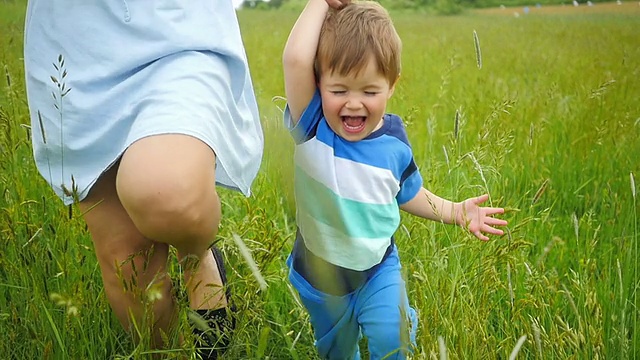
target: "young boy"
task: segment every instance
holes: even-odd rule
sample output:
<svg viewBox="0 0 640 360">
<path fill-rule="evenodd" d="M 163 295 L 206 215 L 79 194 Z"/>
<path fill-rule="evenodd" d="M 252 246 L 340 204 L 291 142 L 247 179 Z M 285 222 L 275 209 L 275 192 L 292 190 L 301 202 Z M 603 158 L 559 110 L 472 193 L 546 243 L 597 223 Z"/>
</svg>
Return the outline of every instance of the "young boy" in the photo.
<svg viewBox="0 0 640 360">
<path fill-rule="evenodd" d="M 334 12 L 325 0 L 310 0 L 291 31 L 284 51 L 283 60 L 287 106 L 285 120 L 296 143 L 295 158 L 295 189 L 298 230 L 293 250 L 287 262 L 290 269 L 289 278 L 309 313 L 320 357 L 324 359 L 359 359 L 358 340 L 362 335 L 368 338 L 371 359 L 404 359 L 415 343 L 416 313 L 409 305 L 393 235 L 400 223 L 399 209 L 424 218 L 462 226 L 482 240 L 489 240 L 485 233 L 499 235 L 504 233 L 495 226 L 505 226 L 507 222 L 490 216 L 504 212 L 502 208 L 479 207 L 489 195 L 472 198 L 456 203 L 440 198 L 422 187 L 422 179 L 417 169 L 402 121 L 397 115 L 385 114 L 386 103 L 392 95 L 400 73 L 401 42 L 386 11 L 375 2 L 353 2 Z"/>
</svg>

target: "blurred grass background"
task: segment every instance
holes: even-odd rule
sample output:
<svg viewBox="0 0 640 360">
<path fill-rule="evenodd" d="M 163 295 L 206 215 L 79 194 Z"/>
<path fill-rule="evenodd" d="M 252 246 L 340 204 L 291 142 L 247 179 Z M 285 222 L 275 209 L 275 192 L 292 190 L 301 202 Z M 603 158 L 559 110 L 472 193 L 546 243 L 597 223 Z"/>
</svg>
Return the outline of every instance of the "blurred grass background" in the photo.
<svg viewBox="0 0 640 360">
<path fill-rule="evenodd" d="M 526 337 L 517 357 L 536 359 L 632 359 L 640 357 L 638 326 L 638 176 L 640 172 L 640 39 L 637 35 L 639 11 L 631 7 L 612 13 L 599 4 L 592 10 L 532 12 L 515 17 L 513 9 L 498 9 L 441 17 L 400 11 L 391 13 L 404 43 L 402 77 L 387 110 L 403 116 L 426 187 L 454 201 L 489 191 L 493 205 L 507 207 L 508 233 L 487 243 L 478 242 L 460 229 L 404 215 L 397 238 L 412 303 L 420 320 L 415 358 L 507 359 L 522 336 Z M 8 2 L 0 4 L 0 63 L 4 74 L 0 94 L 0 355 L 10 359 L 146 359 L 152 351 L 143 344 L 132 344 L 109 309 L 89 235 L 76 207 L 65 208 L 37 173 L 32 158 L 22 59 L 23 4 Z M 265 132 L 265 157 L 250 199 L 221 189 L 224 216 L 219 235 L 240 311 L 239 325 L 228 359 L 315 359 L 312 330 L 288 283 L 285 260 L 292 243 L 295 223 L 292 190 L 292 143 L 281 122 L 283 88 L 281 52 L 297 12 L 241 10 L 239 15 Z M 250 249 L 269 286 L 262 292 L 231 238 L 238 233 Z M 189 342 L 161 353 L 162 358 L 193 358 Z M 479 68 L 473 33 L 478 35 L 481 64 Z"/>
</svg>

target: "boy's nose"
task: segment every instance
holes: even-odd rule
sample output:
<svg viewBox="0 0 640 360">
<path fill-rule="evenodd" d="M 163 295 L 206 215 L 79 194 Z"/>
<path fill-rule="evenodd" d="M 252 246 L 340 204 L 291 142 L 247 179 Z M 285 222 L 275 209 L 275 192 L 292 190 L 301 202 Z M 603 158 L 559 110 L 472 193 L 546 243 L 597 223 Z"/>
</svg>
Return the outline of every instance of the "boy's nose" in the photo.
<svg viewBox="0 0 640 360">
<path fill-rule="evenodd" d="M 351 109 L 358 109 L 362 107 L 362 103 L 357 99 L 353 98 L 349 98 L 345 106 L 346 108 Z"/>
</svg>

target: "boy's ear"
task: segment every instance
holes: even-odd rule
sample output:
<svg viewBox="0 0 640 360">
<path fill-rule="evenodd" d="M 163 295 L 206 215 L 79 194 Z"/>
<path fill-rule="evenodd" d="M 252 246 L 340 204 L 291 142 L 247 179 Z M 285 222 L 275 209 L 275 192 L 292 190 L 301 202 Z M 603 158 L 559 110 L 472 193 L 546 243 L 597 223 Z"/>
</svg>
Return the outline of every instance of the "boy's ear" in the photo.
<svg viewBox="0 0 640 360">
<path fill-rule="evenodd" d="M 388 98 L 390 98 L 393 94 L 394 93 L 396 84 L 397 84 L 400 77 L 400 74 L 398 74 L 397 78 L 395 80 L 392 85 L 391 85 L 389 94 Z"/>
</svg>

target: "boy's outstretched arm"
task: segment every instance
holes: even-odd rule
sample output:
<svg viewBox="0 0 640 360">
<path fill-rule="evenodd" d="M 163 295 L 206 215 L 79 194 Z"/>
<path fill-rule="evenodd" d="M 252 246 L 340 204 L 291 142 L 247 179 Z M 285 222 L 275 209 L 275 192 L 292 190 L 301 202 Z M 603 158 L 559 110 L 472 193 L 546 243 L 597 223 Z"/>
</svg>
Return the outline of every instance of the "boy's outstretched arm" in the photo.
<svg viewBox="0 0 640 360">
<path fill-rule="evenodd" d="M 447 224 L 456 224 L 466 229 L 479 239 L 485 241 L 490 240 L 484 233 L 496 235 L 503 235 L 503 231 L 494 227 L 507 225 L 507 221 L 492 217 L 492 215 L 505 213 L 503 208 L 483 207 L 479 205 L 489 199 L 487 194 L 486 194 L 455 203 L 440 197 L 430 192 L 424 188 L 421 188 L 413 199 L 400 206 L 401 209 L 416 216 L 436 221 L 440 221 Z"/>
<path fill-rule="evenodd" d="M 285 92 L 292 122 L 296 124 L 316 91 L 316 81 L 314 73 L 314 64 L 320 32 L 329 7 L 327 0 L 309 0 L 292 29 L 283 52 L 283 66 L 285 85 Z"/>
</svg>

